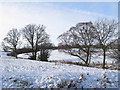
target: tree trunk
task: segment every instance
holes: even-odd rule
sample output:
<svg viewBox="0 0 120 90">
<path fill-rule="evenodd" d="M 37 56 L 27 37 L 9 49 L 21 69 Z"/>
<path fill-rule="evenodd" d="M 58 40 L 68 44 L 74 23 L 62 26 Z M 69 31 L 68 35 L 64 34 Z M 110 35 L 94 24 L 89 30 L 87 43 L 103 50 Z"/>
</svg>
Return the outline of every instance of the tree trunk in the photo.
<svg viewBox="0 0 120 90">
<path fill-rule="evenodd" d="M 15 45 L 15 52 L 14 50 L 15 54 L 16 59 L 17 57 L 17 50 Z"/>
<path fill-rule="evenodd" d="M 88 63 L 89 57 L 87 54 L 87 57 L 86 62 L 85 62 L 88 67 Z"/>
<path fill-rule="evenodd" d="M 36 61 L 37 57 L 38 45 L 36 43 L 34 54 L 35 52 L 35 57 L 34 55 Z"/>
<path fill-rule="evenodd" d="M 91 60 L 91 54 L 90 52 L 89 59 L 88 66 L 90 64 Z"/>
<path fill-rule="evenodd" d="M 15 56 L 17 59 L 17 53 L 15 51 Z"/>
<path fill-rule="evenodd" d="M 103 52 L 103 68 L 105 68 L 105 64 L 106 56 L 106 49 L 104 47 Z"/>
<path fill-rule="evenodd" d="M 87 51 L 86 63 L 87 67 L 89 65 L 88 60 L 89 62 L 89 53 L 90 55 L 89 51 L 89 47 Z"/>
<path fill-rule="evenodd" d="M 38 50 L 36 48 L 34 58 L 36 61 L 37 57 L 37 52 Z"/>
<path fill-rule="evenodd" d="M 36 60 L 37 52 L 35 50 L 34 59 L 35 60 Z"/>
<path fill-rule="evenodd" d="M 32 55 L 33 55 L 32 59 L 35 60 L 36 60 L 35 55 L 34 45 L 32 43 Z"/>
</svg>

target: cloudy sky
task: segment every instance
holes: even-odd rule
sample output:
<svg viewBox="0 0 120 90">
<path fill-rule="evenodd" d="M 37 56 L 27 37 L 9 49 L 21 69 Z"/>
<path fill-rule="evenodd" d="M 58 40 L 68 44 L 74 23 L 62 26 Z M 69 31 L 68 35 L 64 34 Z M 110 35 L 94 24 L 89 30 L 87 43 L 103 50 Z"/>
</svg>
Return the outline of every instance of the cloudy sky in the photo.
<svg viewBox="0 0 120 90">
<path fill-rule="evenodd" d="M 117 19 L 118 15 L 118 3 L 116 2 L 0 2 L 0 42 L 2 42 L 2 39 L 6 36 L 7 32 L 13 28 L 15 28 L 20 29 L 24 27 L 28 24 L 44 24 L 42 25 L 46 26 L 46 31 L 50 36 L 51 42 L 53 42 L 56 46 L 58 43 L 57 37 L 64 32 L 68 30 L 69 30 L 70 27 L 75 25 L 79 22 L 95 21 L 96 20 L 99 18 Z"/>
</svg>

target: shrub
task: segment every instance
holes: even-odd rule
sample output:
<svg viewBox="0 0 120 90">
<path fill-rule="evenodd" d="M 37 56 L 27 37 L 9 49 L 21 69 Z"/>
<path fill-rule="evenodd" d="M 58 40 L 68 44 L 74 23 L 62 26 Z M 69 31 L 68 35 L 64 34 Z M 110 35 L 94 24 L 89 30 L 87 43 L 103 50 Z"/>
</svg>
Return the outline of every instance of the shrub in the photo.
<svg viewBox="0 0 120 90">
<path fill-rule="evenodd" d="M 49 50 L 42 49 L 38 55 L 38 60 L 43 61 L 48 61 L 48 59 L 50 55 Z"/>
</svg>

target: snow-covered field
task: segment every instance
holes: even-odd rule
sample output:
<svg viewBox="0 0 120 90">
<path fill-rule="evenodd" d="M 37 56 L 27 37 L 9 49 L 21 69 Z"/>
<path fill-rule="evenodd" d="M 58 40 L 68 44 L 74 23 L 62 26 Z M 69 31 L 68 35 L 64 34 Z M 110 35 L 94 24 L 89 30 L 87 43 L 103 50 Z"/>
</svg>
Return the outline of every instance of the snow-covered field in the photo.
<svg viewBox="0 0 120 90">
<path fill-rule="evenodd" d="M 68 61 L 77 62 L 81 62 L 83 61 L 78 58 L 79 57 L 72 56 L 63 52 L 59 52 L 58 50 L 53 50 L 51 53 L 49 58 L 47 59 L 50 61 Z M 103 56 L 102 55 L 100 56 L 93 55 L 95 56 L 91 58 L 91 63 L 94 62 L 99 63 L 97 62 L 102 63 L 103 59 Z M 24 58 L 25 59 L 30 58 L 28 57 L 32 54 L 28 53 L 30 54 L 27 53 L 25 54 L 19 54 L 18 57 L 20 58 Z M 113 63 L 114 61 L 112 58 L 106 57 L 106 63 Z"/>
<path fill-rule="evenodd" d="M 118 88 L 118 71 L 116 70 L 106 70 L 94 68 L 79 66 L 66 64 L 56 63 L 45 62 L 28 60 L 26 59 L 15 59 L 11 57 L 10 57 L 2 56 L 4 57 L 0 57 L 0 88 L 47 88 L 45 87 L 52 88 L 71 88 L 69 87 L 76 88 L 114 88 Z"/>
</svg>

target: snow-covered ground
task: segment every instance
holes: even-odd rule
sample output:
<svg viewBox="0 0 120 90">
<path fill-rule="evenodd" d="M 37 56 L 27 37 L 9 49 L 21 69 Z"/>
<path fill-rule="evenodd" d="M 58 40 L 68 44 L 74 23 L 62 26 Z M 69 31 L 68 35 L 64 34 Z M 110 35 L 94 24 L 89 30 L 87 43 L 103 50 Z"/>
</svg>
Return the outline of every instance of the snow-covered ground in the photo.
<svg viewBox="0 0 120 90">
<path fill-rule="evenodd" d="M 28 60 L 26 59 L 15 59 L 11 57 L 10 57 L 2 56 L 4 57 L 0 57 L 0 88 L 46 88 L 44 87 L 53 88 L 61 88 L 59 87 L 67 88 L 71 87 L 76 88 L 103 88 L 107 87 L 108 88 L 118 88 L 118 71 L 116 70 L 106 70 L 94 68 L 79 66 L 66 64 L 56 63 L 45 62 Z"/>
<path fill-rule="evenodd" d="M 72 56 L 63 52 L 59 52 L 58 50 L 53 50 L 51 53 L 49 58 L 47 59 L 50 61 L 68 61 L 77 62 L 81 62 L 83 61 L 78 58 L 79 57 Z M 103 56 L 102 55 L 100 56 L 93 55 L 95 56 L 91 58 L 91 62 L 94 62 L 99 63 L 97 62 L 102 63 L 103 59 Z M 30 54 L 29 52 L 29 54 L 27 53 L 25 54 L 19 54 L 18 57 L 26 59 L 29 58 Z M 115 61 L 111 58 L 109 57 L 106 57 L 106 63 L 112 63 Z"/>
</svg>

